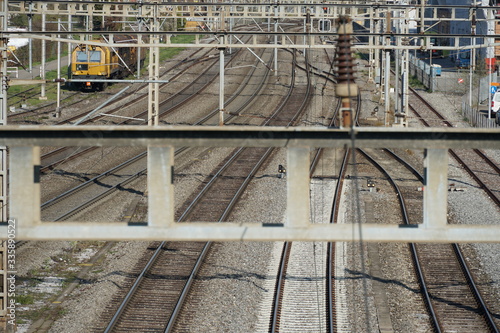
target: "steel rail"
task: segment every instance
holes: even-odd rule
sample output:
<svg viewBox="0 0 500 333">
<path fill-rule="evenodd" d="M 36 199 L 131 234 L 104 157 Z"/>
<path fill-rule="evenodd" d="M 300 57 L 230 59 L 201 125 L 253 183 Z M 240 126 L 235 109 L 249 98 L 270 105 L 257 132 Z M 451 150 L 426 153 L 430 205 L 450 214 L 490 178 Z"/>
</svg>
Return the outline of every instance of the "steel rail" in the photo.
<svg viewBox="0 0 500 333">
<path fill-rule="evenodd" d="M 190 275 L 180 295 L 176 305 L 166 325 L 165 333 L 172 329 L 176 319 L 187 296 L 196 275 L 211 245 L 211 241 L 205 244 L 205 245 L 201 253 L 196 262 L 195 266 Z M 240 148 L 235 150 L 229 159 L 210 180 L 198 194 L 188 207 L 184 210 L 183 214 L 179 217 L 178 221 L 181 222 L 187 219 L 192 210 L 201 200 L 224 170 L 237 161 L 237 159 L 246 148 Z M 239 196 L 241 196 L 251 179 L 270 155 L 270 154 L 273 149 L 268 149 L 255 166 L 240 187 L 220 218 L 219 222 L 224 220 L 236 203 Z M 130 296 L 127 296 L 120 307 L 120 313 L 114 314 L 112 321 L 107 327 L 113 327 L 126 306 L 122 304 L 126 302 L 128 303 L 132 293 L 129 292 Z M 213 110 L 210 114 L 216 114 L 217 110 Z M 263 84 L 265 80 L 261 80 L 261 84 Z M 266 70 L 266 74 L 270 73 Z"/>
<path fill-rule="evenodd" d="M 55 204 L 71 195 L 72 195 L 85 188 L 92 185 L 108 176 L 108 175 L 120 170 L 141 159 L 145 157 L 147 153 L 143 152 L 111 169 L 106 171 L 95 177 L 67 191 L 59 195 L 54 198 L 47 201 L 42 204 L 41 207 L 43 209 Z"/>
<path fill-rule="evenodd" d="M 117 322 L 117 320 L 124 310 L 132 297 L 135 293 L 138 288 L 144 277 L 151 267 L 155 264 L 158 257 L 166 242 L 164 241 L 155 251 L 151 258 L 149 260 L 145 267 L 137 278 L 121 304 L 110 322 L 104 331 L 104 333 L 108 333 L 112 331 Z"/>
<path fill-rule="evenodd" d="M 161 76 L 165 75 L 175 68 L 178 68 L 179 65 L 188 61 L 194 61 L 195 63 L 185 68 L 174 76 L 174 78 L 177 78 L 190 68 L 204 59 L 190 59 L 192 55 L 190 57 L 186 57 L 164 72 Z M 69 160 L 67 155 L 57 161 L 47 164 L 42 167 L 40 171 L 43 172 L 54 169 L 57 166 Z M 43 165 L 43 161 L 57 154 L 61 154 L 71 148 L 67 147 L 62 147 L 54 150 L 41 156 L 42 164 Z M 129 105 L 136 103 L 145 98 L 146 94 L 137 97 L 118 108 L 115 110 L 120 110 Z M 69 157 L 71 159 L 92 151 L 96 149 L 96 147 L 88 147 L 81 151 L 76 154 L 71 154 Z M 64 124 L 69 122 L 73 120 L 79 119 L 87 114 L 87 112 L 69 118 L 58 123 L 58 125 Z M 96 116 L 95 118 L 89 119 L 83 123 L 90 123 L 95 119 L 99 119 L 104 116 Z M 114 100 L 109 102 L 107 106 L 114 104 L 118 102 L 118 100 Z M 128 121 L 123 121 L 117 125 L 128 124 Z M 144 111 L 139 115 L 143 115 L 146 113 Z M 190 85 L 191 85 L 197 80 L 193 80 Z M 201 50 L 197 50 L 194 54 L 196 54 Z M 202 73 L 200 77 L 204 74 Z"/>
<path fill-rule="evenodd" d="M 482 310 L 483 316 L 487 324 L 493 332 L 499 332 L 487 306 L 478 290 L 458 245 L 454 243 L 455 244 L 451 244 L 457 257 L 458 262 L 462 268 L 465 277 L 469 284 L 472 293 L 478 305 Z M 473 171 L 454 151 L 450 149 L 449 152 L 478 184 L 489 196 L 497 206 L 500 206 L 500 200 Z M 410 87 L 410 91 L 421 101 L 449 127 L 453 127 L 453 125 L 442 115 L 427 101 L 419 94 L 414 89 Z M 476 154 L 484 160 L 498 172 L 499 172 L 499 168 L 481 151 L 479 149 L 475 149 Z M 426 126 L 430 126 L 426 120 L 422 118 L 418 111 L 414 107 L 410 105 L 410 109 L 418 116 L 420 121 Z M 436 330 L 440 331 L 440 328 L 436 326 Z"/>
<path fill-rule="evenodd" d="M 270 332 L 275 333 L 279 331 L 279 320 L 281 312 L 283 292 L 285 281 L 285 277 L 290 254 L 292 242 L 284 242 L 283 248 L 280 262 L 278 272 L 273 299 L 273 303 L 271 312 L 270 327 Z M 303 112 L 311 96 L 311 80 L 308 57 L 306 51 L 306 60 L 305 58 L 307 79 L 306 98 L 304 98 L 296 114 L 292 119 L 288 126 L 297 120 L 298 116 Z M 295 67 L 297 66 L 296 55 L 294 51 L 293 53 L 294 57 L 292 71 L 292 83 L 290 92 L 295 88 Z M 291 93 L 288 95 L 291 96 Z"/>
<path fill-rule="evenodd" d="M 500 208 L 500 198 L 481 180 L 467 163 L 461 158 L 458 155 L 454 150 L 450 149 L 449 150 L 450 155 L 458 162 L 486 193 L 493 202 Z M 453 125 L 442 115 L 427 101 L 419 94 L 412 88 L 410 86 L 410 91 L 418 97 L 420 101 L 426 105 L 429 109 L 432 112 L 442 120 L 444 124 L 449 127 L 453 127 Z M 414 107 L 410 105 L 410 109 L 419 117 L 419 119 L 425 126 L 430 127 L 429 123 L 424 119 Z M 474 151 L 479 157 L 485 161 L 490 159 L 486 155 L 476 148 Z M 489 160 L 488 164 L 493 167 L 496 172 L 499 173 L 500 169 L 496 166 L 494 162 L 490 161 Z"/>
<path fill-rule="evenodd" d="M 50 200 L 42 204 L 41 207 L 42 209 L 54 204 L 83 189 L 104 178 L 108 175 L 120 170 L 129 165 L 135 162 L 139 159 L 143 158 L 147 156 L 147 152 L 143 152 L 115 167 L 109 170 L 108 170 L 86 182 L 81 184 L 74 188 L 65 192 Z M 145 169 L 130 177 L 134 180 L 139 174 L 143 173 Z M 181 148 L 175 152 L 177 153 L 184 150 L 186 148 Z M 83 208 L 76 207 L 72 211 L 80 210 Z M 59 217 L 59 219 L 63 219 L 66 214 Z M 111 191 L 107 191 L 108 194 L 113 193 L 112 189 Z M 203 122 L 205 118 L 196 123 Z M 212 114 L 216 114 L 213 111 Z M 92 198 L 91 201 L 95 201 Z M 87 205 L 85 202 L 83 205 Z M 205 84 L 204 88 L 207 86 Z"/>
<path fill-rule="evenodd" d="M 146 175 L 147 169 L 146 168 L 132 175 L 128 176 L 126 180 L 112 186 L 102 193 L 96 196 L 80 205 L 61 215 L 53 221 L 62 221 L 67 219 L 75 215 L 79 212 L 89 207 L 93 204 L 98 202 L 128 184 L 140 177 Z"/>
<path fill-rule="evenodd" d="M 455 243 L 450 245 L 452 246 L 465 278 L 467 281 L 472 294 L 478 305 L 481 309 L 487 325 L 489 326 L 492 332 L 498 333 L 499 331 L 478 289 L 458 244 Z M 431 302 L 432 298 L 427 288 L 416 249 L 416 244 L 409 243 L 412 254 L 418 279 L 422 289 L 426 303 L 426 306 L 430 313 L 433 320 L 433 327 L 437 332 L 441 332 L 441 329 L 439 325 L 439 321 Z M 412 166 L 399 156 L 392 151 L 387 149 L 383 150 L 399 162 L 415 175 L 419 181 L 423 183 L 424 177 Z M 398 190 L 398 196 L 402 205 L 404 203 L 402 194 Z M 409 220 L 405 214 L 405 224 L 409 224 Z M 390 176 L 386 172 L 386 176 Z"/>
<path fill-rule="evenodd" d="M 431 297 L 426 285 L 423 273 L 417 253 L 415 244 L 410 243 L 410 248 L 415 266 L 417 277 L 423 293 L 426 306 L 432 319 L 432 324 L 437 333 L 441 332 L 438 319 L 431 301 Z M 360 149 L 358 149 L 371 163 L 385 175 L 396 192 L 399 202 L 404 224 L 406 225 L 410 225 L 409 217 L 408 217 L 405 200 L 395 181 L 385 169 L 385 168 L 368 155 L 367 153 Z M 409 170 L 413 169 L 413 167 L 404 161 L 401 157 L 396 158 L 396 160 L 404 165 Z M 423 178 L 416 170 L 412 170 L 414 175 L 419 175 L 418 179 L 422 182 Z M 384 150 L 387 152 L 393 157 L 397 155 L 389 150 Z"/>
<path fill-rule="evenodd" d="M 193 62 L 191 65 L 185 68 L 174 76 L 171 80 L 183 75 L 186 71 L 196 65 L 208 60 L 213 60 L 214 62 L 218 59 L 211 57 L 207 57 L 208 52 L 198 59 L 193 59 L 191 55 L 178 62 L 161 75 L 164 76 L 173 69 L 178 67 L 180 64 L 188 62 Z M 196 94 L 190 94 L 189 96 L 168 109 L 160 110 L 160 117 L 172 112 L 175 109 L 183 105 L 195 97 Z M 183 92 L 187 90 L 195 84 L 197 80 L 193 80 L 190 84 L 181 89 L 177 94 L 160 102 L 160 107 L 169 103 Z M 41 169 L 42 172 L 53 169 L 59 164 L 67 161 L 68 157 L 64 157 L 58 161 L 48 164 Z M 69 147 L 64 147 L 55 150 L 42 156 L 42 160 L 46 159 L 55 154 L 64 152 L 69 149 Z M 125 107 L 136 103 L 145 98 L 148 94 L 143 94 L 137 97 L 123 105 L 118 110 L 122 109 Z M 205 89 L 216 79 L 217 75 L 216 75 L 197 90 L 197 94 Z M 69 156 L 73 158 L 80 156 L 91 151 L 95 150 L 95 147 L 89 147 L 75 155 Z M 67 119 L 59 124 L 66 123 L 72 120 L 81 118 L 82 114 Z M 198 77 L 202 77 L 207 72 L 211 69 L 211 66 L 207 66 L 203 72 L 199 73 Z M 195 124 L 203 123 L 213 116 L 210 112 L 210 117 L 203 118 Z M 147 116 L 147 109 L 134 117 L 138 117 Z M 228 105 L 238 94 L 234 94 L 227 100 Z M 92 121 L 92 119 L 99 119 L 104 116 L 97 116 L 95 117 L 84 122 L 84 123 L 88 123 Z M 124 120 L 117 125 L 121 125 L 130 123 L 130 120 Z M 232 57 L 225 66 L 226 68 L 230 64 L 234 57 Z M 114 100 L 107 105 L 116 103 L 118 101 Z M 197 54 L 200 50 L 198 50 L 193 54 Z M 160 88 L 165 85 L 163 83 Z"/>
</svg>

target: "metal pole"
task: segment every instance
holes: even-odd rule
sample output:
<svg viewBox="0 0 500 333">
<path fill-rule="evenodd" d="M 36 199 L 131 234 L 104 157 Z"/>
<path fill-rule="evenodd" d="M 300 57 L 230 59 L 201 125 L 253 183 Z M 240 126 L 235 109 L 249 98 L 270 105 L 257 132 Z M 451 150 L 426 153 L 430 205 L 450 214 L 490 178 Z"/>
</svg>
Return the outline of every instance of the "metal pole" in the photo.
<svg viewBox="0 0 500 333">
<path fill-rule="evenodd" d="M 402 53 L 404 58 L 403 57 L 402 72 L 402 90 L 401 109 L 404 113 L 403 122 L 403 126 L 407 126 L 407 116 L 409 112 L 408 95 L 409 79 L 410 71 L 409 67 L 410 57 L 410 52 L 407 47 Z M 406 23 L 403 27 L 403 31 L 408 34 L 409 28 Z M 405 11 L 405 19 L 409 20 L 409 11 L 407 8 Z M 404 41 L 404 45 L 408 46 L 411 43 L 407 37 Z"/>
<path fill-rule="evenodd" d="M 29 72 L 33 74 L 33 66 L 32 51 L 32 38 L 30 38 L 29 41 Z M 30 1 L 29 6 L 28 23 L 28 27 L 29 31 L 33 31 L 32 24 L 33 17 L 32 10 L 33 3 L 31 2 Z M 33 77 L 33 75 L 32 74 L 32 79 Z"/>
<path fill-rule="evenodd" d="M 375 64 L 374 57 L 374 51 L 372 47 L 374 44 L 375 37 L 371 34 L 373 34 L 373 9 L 374 8 L 370 7 L 369 17 L 370 19 L 369 28 L 370 36 L 368 37 L 369 43 L 369 73 L 368 82 L 373 82 L 374 80 L 374 62 Z"/>
<path fill-rule="evenodd" d="M 385 108 L 386 122 L 386 126 L 389 126 L 389 122 L 390 102 L 391 101 L 390 96 L 390 73 L 391 69 L 390 64 L 390 50 L 386 48 L 385 53 L 385 66 L 384 88 Z M 391 26 L 392 16 L 390 12 L 386 12 L 385 28 L 385 32 L 390 34 L 391 30 Z M 387 37 L 385 40 L 385 47 L 390 46 L 391 42 L 391 38 Z"/>
<path fill-rule="evenodd" d="M 46 76 L 45 77 L 45 72 L 46 50 L 46 42 L 43 38 L 42 40 L 41 47 L 42 47 L 41 54 L 41 61 L 40 76 L 42 80 L 45 80 Z M 46 13 L 45 15 L 47 4 L 42 3 L 41 5 L 44 11 L 42 14 L 42 32 L 46 31 Z M 41 94 L 40 99 L 47 99 L 45 90 L 46 86 L 44 82 L 41 85 Z"/>
<path fill-rule="evenodd" d="M 491 89 L 492 77 L 492 73 L 496 67 L 494 49 L 495 48 L 489 45 L 486 51 L 487 57 L 489 60 L 489 67 L 488 65 L 489 73 L 489 89 Z M 487 15 L 488 20 L 487 24 L 488 30 L 490 33 L 494 32 L 496 22 L 494 20 L 493 10 L 488 10 Z M 491 119 L 491 101 L 492 95 L 490 91 L 488 94 L 489 98 L 488 107 L 488 119 Z M 494 38 L 488 38 L 488 44 L 492 45 L 494 42 Z M 493 59 L 493 64 L 492 62 Z"/>
<path fill-rule="evenodd" d="M 274 75 L 277 76 L 278 76 L 278 48 L 276 47 L 274 50 L 274 71 L 275 71 Z M 278 18 L 277 11 L 278 9 L 276 5 L 274 7 L 274 32 L 277 32 L 278 30 Z M 274 37 L 274 44 L 277 46 L 278 42 L 278 37 L 276 34 Z"/>
<path fill-rule="evenodd" d="M 394 52 L 396 62 L 394 65 L 394 114 L 397 115 L 401 110 L 399 106 L 399 78 L 402 76 L 399 74 L 403 72 L 403 64 L 401 61 L 401 50 L 397 49 Z M 401 33 L 401 13 L 399 10 L 395 12 L 396 24 L 394 25 L 396 29 L 396 33 Z M 397 37 L 396 45 L 401 46 L 401 37 Z"/>
<path fill-rule="evenodd" d="M 399 106 L 399 82 L 400 74 L 402 71 L 400 67 L 401 63 L 400 62 L 401 53 L 399 49 L 396 50 L 395 51 L 395 85 L 394 89 L 395 95 L 394 93 L 395 103 L 395 113 L 396 115 L 399 111 L 400 113 Z M 400 25 L 401 21 L 400 16 L 401 16 L 400 11 L 396 11 L 395 13 L 395 17 L 397 18 L 395 25 L 396 30 L 396 34 L 401 32 Z M 401 46 L 401 37 L 397 37 L 397 46 Z"/>
<path fill-rule="evenodd" d="M 403 90 L 402 99 L 402 107 L 404 114 L 405 112 L 404 121 L 405 125 L 407 121 L 407 116 L 409 112 L 408 96 L 409 78 L 409 49 L 405 49 L 407 50 L 404 50 L 405 57 L 404 62 L 404 71 L 402 79 L 402 92 Z"/>
<path fill-rule="evenodd" d="M 473 46 L 471 50 L 470 51 L 470 70 L 469 89 L 469 104 L 472 110 L 472 91 L 473 83 L 472 85 L 473 77 L 473 72 L 475 68 L 475 38 L 471 36 L 472 46 Z M 471 35 L 474 36 L 476 32 L 476 15 L 475 11 L 472 12 L 471 27 Z"/>
<path fill-rule="evenodd" d="M 399 95 L 399 83 L 401 75 L 399 74 L 403 72 L 401 67 L 399 67 L 403 65 L 400 60 L 401 53 L 400 50 L 395 50 L 395 82 L 394 80 L 395 85 L 394 89 L 395 95 L 394 93 L 395 103 L 395 114 L 399 113 L 400 112 L 399 103 L 400 100 Z M 399 39 L 398 37 L 398 45 L 399 43 L 400 37 Z"/>
<path fill-rule="evenodd" d="M 378 36 L 373 36 L 374 54 L 374 70 L 375 82 L 378 92 L 380 93 L 379 88 L 380 90 L 381 79 L 380 56 L 380 48 L 379 50 L 380 41 Z M 371 28 L 371 33 L 377 32 L 377 34 L 380 30 L 379 29 L 379 9 L 375 7 L 374 16 L 376 19 L 373 20 L 373 32 Z"/>
<path fill-rule="evenodd" d="M 67 63 L 68 67 L 68 71 L 69 73 L 71 64 L 72 58 L 71 60 L 72 50 L 72 44 L 70 43 L 68 43 L 68 59 Z M 68 15 L 68 31 L 72 31 L 72 14 Z M 70 74 L 68 73 L 68 78 L 70 78 Z"/>
<path fill-rule="evenodd" d="M 230 6 L 230 10 L 229 27 L 229 31 L 233 31 L 234 19 L 231 15 L 232 11 L 233 13 L 233 8 L 234 7 Z M 233 36 L 231 33 L 229 36 L 229 45 L 232 45 L 233 43 Z M 228 52 L 229 55 L 233 54 L 231 53 L 233 52 L 231 47 L 229 47 Z M 234 0 L 229 1 L 232 3 L 233 1 Z"/>
<path fill-rule="evenodd" d="M 149 65 L 149 80 L 155 81 L 148 84 L 148 126 L 155 126 L 159 125 L 159 82 L 157 82 L 159 79 L 159 46 L 157 46 L 159 42 L 159 37 L 156 33 L 152 37 L 152 41 L 155 46 L 150 48 Z M 151 29 L 152 32 L 158 32 L 157 11 L 157 7 L 159 6 L 154 6 L 155 13 Z"/>
<path fill-rule="evenodd" d="M 57 77 L 60 78 L 61 76 L 61 43 L 59 40 L 57 43 Z M 60 109 L 61 89 L 61 84 L 58 80 L 57 84 L 57 88 L 56 115 L 59 116 L 60 114 Z M 58 32 L 60 31 L 61 24 L 61 20 L 59 17 L 58 19 Z M 58 38 L 60 38 L 60 35 L 58 34 Z"/>
<path fill-rule="evenodd" d="M 491 105 L 492 95 L 491 91 L 488 91 L 488 119 L 491 120 Z M 489 81 L 488 90 L 490 90 L 492 86 L 492 70 L 491 66 L 492 65 L 488 66 L 489 74 Z"/>
<path fill-rule="evenodd" d="M 385 73 L 384 82 L 384 86 L 385 112 L 385 125 L 389 127 L 389 122 L 390 102 L 390 98 L 389 94 L 390 88 L 390 51 L 387 50 L 385 53 L 385 66 L 384 71 L 385 69 L 384 75 Z"/>
<path fill-rule="evenodd" d="M 142 49 L 140 46 L 142 43 L 142 35 L 140 34 L 136 37 L 138 38 L 137 59 L 137 70 L 136 77 L 139 78 L 140 78 L 140 69 L 141 55 Z M 141 31 L 142 31 L 142 6 L 139 6 L 139 15 L 138 30 Z"/>
<path fill-rule="evenodd" d="M 224 57 L 224 53 L 225 49 L 222 45 L 224 44 L 224 39 L 225 37 L 223 35 L 219 37 L 221 46 L 219 49 L 220 61 L 220 74 L 219 95 L 219 126 L 223 126 L 224 124 L 224 103 L 225 105 L 224 96 L 224 61 L 225 63 Z"/>
</svg>

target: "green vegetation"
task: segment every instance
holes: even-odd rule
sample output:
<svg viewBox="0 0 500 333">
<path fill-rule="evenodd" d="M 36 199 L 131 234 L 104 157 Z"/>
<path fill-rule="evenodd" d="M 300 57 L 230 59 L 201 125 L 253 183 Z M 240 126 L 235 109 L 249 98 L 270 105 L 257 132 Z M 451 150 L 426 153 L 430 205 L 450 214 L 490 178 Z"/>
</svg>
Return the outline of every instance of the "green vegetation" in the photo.
<svg viewBox="0 0 500 333">
<path fill-rule="evenodd" d="M 409 77 L 409 85 L 413 88 L 425 88 L 425 87 L 422 82 L 420 82 L 416 76 L 413 75 Z"/>
<path fill-rule="evenodd" d="M 22 305 L 33 304 L 34 302 L 34 297 L 31 295 L 16 295 L 15 299 L 16 303 Z"/>
<path fill-rule="evenodd" d="M 171 47 L 167 48 L 161 48 L 160 51 L 160 61 L 164 61 L 164 60 L 172 58 L 184 50 L 186 48 L 176 47 Z M 172 45 L 173 44 L 187 44 L 192 43 L 195 39 L 195 37 L 191 35 L 181 35 L 171 38 Z"/>
</svg>

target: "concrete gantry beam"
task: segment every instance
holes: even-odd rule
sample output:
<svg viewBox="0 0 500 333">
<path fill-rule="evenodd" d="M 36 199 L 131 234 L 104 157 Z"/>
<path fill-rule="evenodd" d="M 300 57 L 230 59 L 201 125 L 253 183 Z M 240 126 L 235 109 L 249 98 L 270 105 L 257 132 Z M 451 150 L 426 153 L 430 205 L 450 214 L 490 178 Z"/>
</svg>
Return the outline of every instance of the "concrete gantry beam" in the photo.
<svg viewBox="0 0 500 333">
<path fill-rule="evenodd" d="M 448 225 L 446 218 L 447 174 L 447 148 L 477 148 L 500 149 L 500 131 L 489 129 L 398 129 L 376 128 L 337 129 L 304 127 L 290 128 L 271 128 L 230 126 L 218 127 L 147 127 L 131 126 L 109 127 L 87 126 L 89 127 L 5 126 L 5 130 L 0 132 L 0 144 L 10 148 L 10 214 L 17 222 L 17 239 L 50 240 L 62 239 L 75 240 L 152 240 L 199 241 L 203 240 L 226 241 L 350 241 L 359 240 L 381 242 L 500 242 L 500 225 Z M 341 148 L 346 146 L 378 148 L 382 147 L 426 149 L 425 165 L 426 171 L 423 223 L 410 226 L 366 223 L 355 226 L 351 223 L 336 224 L 310 223 L 308 162 L 311 148 L 318 147 Z M 287 205 L 286 222 L 282 225 L 270 225 L 269 221 L 256 221 L 252 223 L 228 223 L 188 222 L 178 223 L 174 222 L 172 171 L 174 163 L 174 147 L 197 147 L 282 147 L 287 149 Z M 38 145 L 55 146 L 148 146 L 148 178 L 149 214 L 147 224 L 138 226 L 124 223 L 40 222 L 40 195 L 35 171 L 39 161 Z M 0 234 L 7 234 L 7 226 L 1 225 Z"/>
<path fill-rule="evenodd" d="M 356 147 L 371 148 L 407 148 L 411 149 L 440 148 L 469 148 L 496 149 L 500 148 L 500 130 L 488 128 L 406 128 L 356 127 L 354 130 L 322 127 L 287 127 L 231 126 L 162 126 L 154 127 L 132 126 L 37 126 L 26 125 L 10 126 L 2 126 L 0 134 L 0 145 L 13 146 L 117 146 L 169 146 L 180 147 L 184 146 L 199 147 L 310 147 L 341 148 L 354 143 Z"/>
</svg>

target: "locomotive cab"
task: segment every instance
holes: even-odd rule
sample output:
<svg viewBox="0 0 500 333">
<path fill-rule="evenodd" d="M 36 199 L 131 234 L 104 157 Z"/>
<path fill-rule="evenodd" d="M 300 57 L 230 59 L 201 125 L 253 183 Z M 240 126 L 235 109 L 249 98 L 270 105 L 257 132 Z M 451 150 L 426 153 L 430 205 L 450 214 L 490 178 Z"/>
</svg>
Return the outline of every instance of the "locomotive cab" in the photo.
<svg viewBox="0 0 500 333">
<path fill-rule="evenodd" d="M 103 90 L 106 86 L 105 80 L 111 80 L 124 79 L 137 68 L 137 47 L 121 47 L 103 46 L 80 44 L 72 52 L 70 69 L 71 79 L 86 80 L 75 84 L 82 90 Z M 136 44 L 137 40 L 130 36 L 115 36 L 114 43 L 129 43 Z M 101 40 L 94 40 L 90 42 L 98 43 L 109 42 L 104 36 Z M 141 65 L 144 58 L 144 52 L 142 52 L 140 60 Z M 99 79 L 102 82 L 94 82 Z"/>
<path fill-rule="evenodd" d="M 90 80 L 81 84 L 80 85 L 81 89 L 86 90 L 104 90 L 104 83 L 99 83 L 91 82 L 91 80 L 100 79 L 107 79 L 108 74 L 105 57 L 106 58 L 104 50 L 100 46 L 84 45 L 80 45 L 75 48 L 72 57 L 71 73 L 73 79 L 77 79 Z"/>
</svg>

